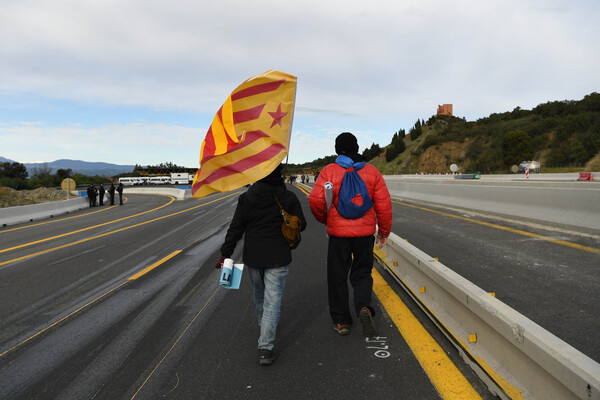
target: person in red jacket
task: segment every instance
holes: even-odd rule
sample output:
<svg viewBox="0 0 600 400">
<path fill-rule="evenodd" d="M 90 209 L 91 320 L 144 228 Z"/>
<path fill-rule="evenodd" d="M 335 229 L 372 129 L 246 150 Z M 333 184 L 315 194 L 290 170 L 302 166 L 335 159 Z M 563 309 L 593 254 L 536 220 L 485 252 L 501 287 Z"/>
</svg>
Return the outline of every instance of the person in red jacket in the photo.
<svg viewBox="0 0 600 400">
<path fill-rule="evenodd" d="M 392 215 L 391 199 L 383 177 L 375 167 L 365 163 L 363 157 L 358 152 L 359 148 L 356 137 L 347 131 L 336 137 L 335 148 L 338 157 L 335 163 L 325 166 L 319 174 L 309 198 L 311 212 L 319 222 L 326 224 L 329 238 L 327 261 L 328 294 L 330 314 L 336 331 L 341 335 L 349 335 L 353 320 L 349 305 L 348 276 L 354 291 L 354 311 L 359 318 L 365 337 L 371 337 L 377 334 L 373 319 L 375 311 L 371 304 L 373 281 L 371 274 L 374 260 L 373 255 L 374 242 L 380 247 L 384 246 L 391 231 Z M 373 205 L 364 215 L 355 219 L 349 219 L 342 216 L 338 210 L 339 193 L 345 173 L 350 167 L 354 167 L 364 182 Z M 331 207 L 327 205 L 325 183 L 333 185 Z M 375 242 L 375 232 L 378 238 Z"/>
</svg>

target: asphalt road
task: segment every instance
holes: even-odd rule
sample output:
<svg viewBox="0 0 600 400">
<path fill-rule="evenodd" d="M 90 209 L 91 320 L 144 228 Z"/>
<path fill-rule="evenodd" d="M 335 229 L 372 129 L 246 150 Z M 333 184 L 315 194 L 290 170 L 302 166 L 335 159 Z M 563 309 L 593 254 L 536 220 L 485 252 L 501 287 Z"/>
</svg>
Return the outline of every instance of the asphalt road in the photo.
<svg viewBox="0 0 600 400">
<path fill-rule="evenodd" d="M 249 281 L 244 280 L 240 290 L 232 291 L 218 287 L 218 273 L 213 267 L 239 192 L 177 202 L 165 196 L 128 195 L 125 206 L 95 208 L 65 217 L 0 229 L 0 398 L 31 399 L 103 399 L 292 398 L 395 398 L 440 399 L 440 390 L 416 358 L 384 308 L 377 301 L 379 339 L 368 344 L 356 328 L 349 337 L 338 337 L 331 327 L 327 309 L 325 270 L 326 241 L 324 228 L 311 218 L 305 194 L 296 189 L 310 223 L 297 250 L 286 286 L 277 344 L 279 356 L 273 367 L 258 367 L 256 344 L 258 336 Z M 398 198 L 394 203 L 394 232 L 488 291 L 496 291 L 497 297 L 598 361 L 600 354 L 595 338 L 600 322 L 596 311 L 600 284 L 597 272 L 599 240 L 488 219 L 494 225 L 481 225 L 482 217 L 410 203 Z M 455 351 L 408 300 L 392 279 L 388 284 L 429 330 L 478 393 L 491 399 L 485 388 L 461 362 Z M 519 230 L 537 233 L 540 237 L 524 236 Z M 581 248 L 568 247 L 561 242 L 579 243 Z"/>
<path fill-rule="evenodd" d="M 596 361 L 600 363 L 600 342 L 597 337 L 600 330 L 600 315 L 597 310 L 600 303 L 600 235 L 582 235 L 570 231 L 485 216 L 458 210 L 450 210 L 400 199 L 395 199 L 393 231 L 415 246 L 488 292 L 495 292 L 497 298 Z"/>
</svg>

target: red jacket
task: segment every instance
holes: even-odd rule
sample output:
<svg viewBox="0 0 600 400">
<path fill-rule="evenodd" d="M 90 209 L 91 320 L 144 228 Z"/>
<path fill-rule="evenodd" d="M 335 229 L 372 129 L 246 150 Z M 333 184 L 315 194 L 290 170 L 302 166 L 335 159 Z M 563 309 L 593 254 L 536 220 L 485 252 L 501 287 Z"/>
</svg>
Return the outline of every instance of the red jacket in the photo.
<svg viewBox="0 0 600 400">
<path fill-rule="evenodd" d="M 347 219 L 339 214 L 337 208 L 339 192 L 346 169 L 335 163 L 328 165 L 321 171 L 309 196 L 310 211 L 319 222 L 326 223 L 328 235 L 338 237 L 357 237 L 373 235 L 378 224 L 378 234 L 387 238 L 391 232 L 392 214 L 392 208 L 390 195 L 384 180 L 379 171 L 369 163 L 357 172 L 365 183 L 370 197 L 374 204 L 360 219 Z M 325 182 L 331 182 L 333 186 L 333 204 L 327 214 L 324 186 Z"/>
</svg>

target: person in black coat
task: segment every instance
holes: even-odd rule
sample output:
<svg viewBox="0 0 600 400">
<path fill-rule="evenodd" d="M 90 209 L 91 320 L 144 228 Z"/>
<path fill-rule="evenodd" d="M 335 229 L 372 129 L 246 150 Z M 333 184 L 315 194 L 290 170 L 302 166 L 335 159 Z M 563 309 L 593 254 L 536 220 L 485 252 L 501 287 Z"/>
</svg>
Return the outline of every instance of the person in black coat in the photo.
<svg viewBox="0 0 600 400">
<path fill-rule="evenodd" d="M 110 205 L 114 205 L 115 197 L 115 188 L 114 183 L 111 182 L 111 184 L 109 190 Z"/>
<path fill-rule="evenodd" d="M 97 206 L 97 204 L 98 190 L 92 183 L 91 187 L 92 191 L 92 206 L 95 207 Z"/>
<path fill-rule="evenodd" d="M 104 184 L 100 184 L 99 189 L 99 205 L 101 206 L 105 205 L 103 204 L 105 193 L 105 189 L 103 185 Z"/>
<path fill-rule="evenodd" d="M 289 266 L 292 260 L 291 249 L 282 234 L 281 226 L 283 221 L 280 208 L 275 200 L 275 196 L 285 211 L 301 219 L 301 232 L 306 228 L 306 220 L 300 203 L 295 194 L 287 190 L 281 173 L 283 165 L 279 165 L 271 174 L 255 183 L 244 193 L 239 196 L 237 207 L 220 251 L 221 257 L 216 267 L 222 267 L 225 258 L 230 258 L 234 251 L 238 241 L 244 237 L 243 254 L 243 261 L 253 284 L 255 312 L 261 329 L 258 344 L 260 365 L 271 365 L 275 359 L 274 345 L 277 326 L 279 321 L 281 301 Z"/>
<path fill-rule="evenodd" d="M 124 185 L 120 182 L 116 190 L 118 190 L 117 191 L 119 195 L 119 199 L 121 207 L 123 204 L 122 196 L 123 192 L 123 187 Z"/>
<path fill-rule="evenodd" d="M 89 202 L 89 207 L 93 207 L 94 205 L 94 193 L 92 185 L 90 184 L 87 189 L 87 194 Z"/>
</svg>

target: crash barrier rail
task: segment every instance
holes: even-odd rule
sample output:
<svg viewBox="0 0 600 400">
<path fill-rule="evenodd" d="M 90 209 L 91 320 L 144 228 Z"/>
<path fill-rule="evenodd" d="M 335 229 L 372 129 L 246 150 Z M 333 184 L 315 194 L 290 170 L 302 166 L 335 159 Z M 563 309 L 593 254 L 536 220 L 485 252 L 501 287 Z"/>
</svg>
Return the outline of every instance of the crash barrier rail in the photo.
<svg viewBox="0 0 600 400">
<path fill-rule="evenodd" d="M 491 393 L 503 399 L 583 399 L 600 400 L 600 364 L 591 359 L 450 269 L 441 263 L 392 233 L 382 251 L 376 247 L 375 256 L 457 348 L 461 356 L 487 385 Z"/>
<path fill-rule="evenodd" d="M 32 221 L 55 216 L 75 211 L 89 207 L 89 203 L 87 198 L 76 197 L 72 199 L 59 201 L 54 201 L 43 203 L 29 205 L 0 208 L 0 226 L 14 225 L 20 223 Z"/>
<path fill-rule="evenodd" d="M 600 229 L 600 182 L 576 182 L 576 174 L 568 181 L 539 180 L 526 182 L 522 177 L 518 180 L 511 180 L 485 175 L 479 180 L 454 180 L 451 175 L 447 177 L 425 176 L 383 176 L 392 196 L 472 210 L 507 216 L 517 217 L 538 222 L 563 225 L 597 231 Z"/>
<path fill-rule="evenodd" d="M 175 187 L 142 187 L 135 186 L 131 187 L 127 187 L 123 190 L 125 194 L 131 193 L 132 194 L 158 194 L 162 195 L 171 196 L 178 200 L 183 200 L 191 197 L 191 189 L 182 189 Z"/>
<path fill-rule="evenodd" d="M 68 213 L 85 208 L 89 206 L 87 195 L 83 190 L 78 192 L 82 197 L 67 200 L 55 201 L 30 205 L 0 208 L 0 226 L 7 226 L 56 216 Z M 124 191 L 125 194 L 155 194 L 171 196 L 178 200 L 183 200 L 191 197 L 191 189 L 182 189 L 174 187 L 127 187 Z M 108 201 L 108 195 L 105 194 L 105 202 Z"/>
</svg>

